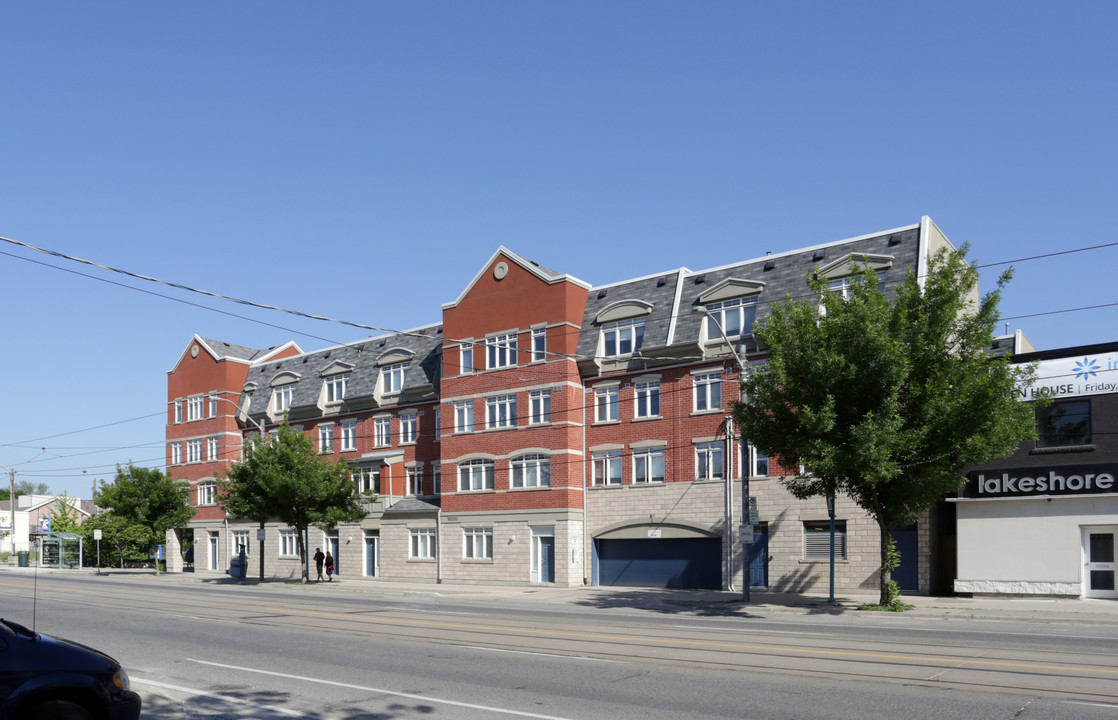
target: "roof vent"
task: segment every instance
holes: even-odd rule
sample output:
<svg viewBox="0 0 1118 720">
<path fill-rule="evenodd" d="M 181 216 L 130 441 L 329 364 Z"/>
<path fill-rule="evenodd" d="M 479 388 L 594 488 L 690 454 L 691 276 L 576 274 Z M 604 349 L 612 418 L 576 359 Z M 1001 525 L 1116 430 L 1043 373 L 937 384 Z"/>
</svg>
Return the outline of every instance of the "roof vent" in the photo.
<svg viewBox="0 0 1118 720">
<path fill-rule="evenodd" d="M 667 283 L 667 278 L 665 277 L 661 277 L 663 278 L 658 279 L 656 287 L 662 287 L 666 285 Z"/>
<path fill-rule="evenodd" d="M 816 250 L 813 256 L 813 262 L 817 262 L 822 261 L 825 257 L 825 250 Z"/>
<path fill-rule="evenodd" d="M 694 284 L 698 285 L 699 284 L 703 284 L 705 281 L 705 274 L 701 274 L 701 275 L 696 276 L 694 280 Z"/>
<path fill-rule="evenodd" d="M 774 269 L 776 265 L 775 260 L 769 260 L 764 263 L 763 270 L 766 271 L 770 271 Z"/>
<path fill-rule="evenodd" d="M 898 234 L 894 234 L 889 237 L 888 244 L 890 247 L 898 245 L 901 243 L 901 236 Z"/>
<path fill-rule="evenodd" d="M 597 297 L 600 299 L 605 298 L 607 295 L 607 290 L 602 289 L 604 290 L 600 290 Z"/>
</svg>

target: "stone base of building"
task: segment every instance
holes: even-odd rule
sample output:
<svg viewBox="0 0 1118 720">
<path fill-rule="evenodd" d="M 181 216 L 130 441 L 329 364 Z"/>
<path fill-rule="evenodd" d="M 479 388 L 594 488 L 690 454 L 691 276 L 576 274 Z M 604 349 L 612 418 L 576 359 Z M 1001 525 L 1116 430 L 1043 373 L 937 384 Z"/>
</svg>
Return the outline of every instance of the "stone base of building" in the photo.
<svg viewBox="0 0 1118 720">
<path fill-rule="evenodd" d="M 1010 595 L 1026 597 L 1079 597 L 1083 594 L 1080 583 L 1057 582 L 977 580 L 961 580 L 955 579 L 954 588 L 955 593 L 978 595 Z"/>
</svg>

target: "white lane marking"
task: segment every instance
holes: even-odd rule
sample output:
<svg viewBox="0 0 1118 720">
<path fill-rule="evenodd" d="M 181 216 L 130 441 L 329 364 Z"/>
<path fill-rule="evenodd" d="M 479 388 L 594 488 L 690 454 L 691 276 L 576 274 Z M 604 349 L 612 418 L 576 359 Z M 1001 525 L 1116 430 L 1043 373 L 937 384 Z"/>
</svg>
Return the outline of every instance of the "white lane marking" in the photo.
<svg viewBox="0 0 1118 720">
<path fill-rule="evenodd" d="M 518 654 L 565 659 L 620 664 L 629 664 L 628 661 L 621 661 L 583 656 L 536 652 L 477 646 L 459 645 L 454 646 L 460 648 L 503 653 Z"/>
<path fill-rule="evenodd" d="M 275 706 L 261 704 L 243 700 L 229 696 L 209 692 L 197 689 L 183 687 L 135 677 L 129 677 L 132 683 L 187 693 L 192 695 L 218 699 L 224 702 L 251 707 L 255 709 L 262 710 L 297 718 L 306 718 L 312 720 L 322 720 L 320 715 L 307 715 Z"/>
<path fill-rule="evenodd" d="M 1072 704 L 1090 706 L 1108 708 L 1118 708 L 1118 704 L 1102 703 L 1097 702 L 1077 701 L 1063 701 L 1068 704 Z"/>
<path fill-rule="evenodd" d="M 534 718 L 541 720 L 573 720 L 568 718 L 526 712 L 444 699 L 428 696 L 405 693 L 372 687 L 326 680 L 259 669 L 213 662 L 189 658 L 183 658 L 188 661 L 209 666 L 308 682 L 411 699 L 425 702 L 434 703 L 521 717 Z"/>
</svg>

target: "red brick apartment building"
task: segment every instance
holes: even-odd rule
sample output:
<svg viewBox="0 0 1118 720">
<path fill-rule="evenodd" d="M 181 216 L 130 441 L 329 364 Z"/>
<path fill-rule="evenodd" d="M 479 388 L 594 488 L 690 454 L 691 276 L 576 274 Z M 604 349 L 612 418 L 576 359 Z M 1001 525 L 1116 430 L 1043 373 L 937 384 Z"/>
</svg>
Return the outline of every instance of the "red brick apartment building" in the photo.
<svg viewBox="0 0 1118 720">
<path fill-rule="evenodd" d="M 241 547 L 250 557 L 250 572 L 258 568 L 256 525 L 228 520 L 215 501 L 215 477 L 240 455 L 244 437 L 274 427 L 284 418 L 311 437 L 324 457 L 345 457 L 361 486 L 379 493 L 362 522 L 311 533 L 310 545 L 332 549 L 341 578 L 479 583 L 739 588 L 747 576 L 751 585 L 784 590 L 824 589 L 828 581 L 824 500 L 796 501 L 778 480 L 789 472 L 740 442 L 727 416 L 728 401 L 737 397 L 740 365 L 765 361 L 751 333 L 776 301 L 808 295 L 807 274 L 814 271 L 830 279 L 836 292 L 857 270 L 851 256 L 879 271 L 888 292 L 912 270 L 920 274 L 933 251 L 950 243 L 927 217 L 914 225 L 697 271 L 682 268 L 596 287 L 499 247 L 455 299 L 443 305 L 440 323 L 313 352 L 290 343 L 261 351 L 194 336 L 168 376 L 167 471 L 190 482 L 197 513 L 184 533 L 193 533 L 196 572 L 224 573 Z M 876 588 L 877 525 L 849 500 L 839 498 L 837 589 Z M 935 556 L 926 520 L 897 536 L 909 560 L 898 574 L 908 591 L 929 592 Z M 268 524 L 263 542 L 266 574 L 294 578 L 300 571 L 293 529 Z M 752 544 L 739 538 L 742 470 L 748 472 L 758 512 Z"/>
</svg>

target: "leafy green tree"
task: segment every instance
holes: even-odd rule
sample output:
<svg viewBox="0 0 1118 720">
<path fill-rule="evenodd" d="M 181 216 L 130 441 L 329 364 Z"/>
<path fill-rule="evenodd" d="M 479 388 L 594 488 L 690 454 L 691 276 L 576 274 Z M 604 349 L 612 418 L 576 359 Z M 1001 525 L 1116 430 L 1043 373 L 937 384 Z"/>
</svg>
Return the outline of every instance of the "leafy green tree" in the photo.
<svg viewBox="0 0 1118 720">
<path fill-rule="evenodd" d="M 28 495 L 50 495 L 50 490 L 49 485 L 42 482 L 36 483 L 26 480 L 15 482 L 15 493 L 17 497 Z M 0 500 L 8 500 L 11 493 L 6 476 L 5 481 L 0 489 Z"/>
<path fill-rule="evenodd" d="M 978 296 L 978 270 L 966 260 L 966 246 L 957 251 L 940 251 L 932 258 L 926 278 L 917 278 L 911 271 L 891 304 L 870 267 L 854 282 L 846 299 L 828 290 L 825 279 L 808 277 L 816 297 L 779 303 L 756 335 L 768 354 L 768 362 L 748 373 L 743 384 L 749 401 L 733 404 L 733 413 L 746 438 L 787 467 L 803 466 L 805 472 L 784 482 L 792 494 L 801 498 L 845 492 L 877 522 L 881 541 L 880 604 L 891 601 L 888 550 L 892 532 L 959 488 L 966 467 L 1010 454 L 1020 443 L 1035 435 L 1032 406 L 1018 401 L 1018 384 L 1030 378 L 1036 370 L 989 356 L 1001 292 L 1012 273 L 1002 274 L 996 291 Z"/>
<path fill-rule="evenodd" d="M 359 522 L 366 514 L 364 504 L 369 498 L 360 492 L 344 460 L 328 463 L 316 453 L 312 439 L 301 432 L 291 429 L 286 422 L 263 442 L 255 441 L 247 450 L 243 461 L 232 465 L 219 483 L 218 501 L 232 518 L 254 520 L 262 527 L 266 521 L 274 519 L 296 530 L 298 537 L 297 544 L 304 572 L 304 583 L 308 580 L 305 573 L 307 549 L 304 545 L 304 534 L 311 524 L 327 531 L 344 522 Z M 263 576 L 263 552 L 261 552 L 261 572 Z"/>
<path fill-rule="evenodd" d="M 86 519 L 79 528 L 82 535 L 85 560 L 88 565 L 95 565 L 98 559 L 98 544 L 94 537 L 94 530 L 100 529 L 102 533 L 100 547 L 102 564 L 106 561 L 114 562 L 123 569 L 126 563 L 146 560 L 149 556 L 153 536 L 149 529 L 122 516 L 111 512 L 104 512 Z"/>
<path fill-rule="evenodd" d="M 173 480 L 170 476 L 157 469 L 137 467 L 130 464 L 126 467 L 118 467 L 116 477 L 110 485 L 102 481 L 94 498 L 95 504 L 132 523 L 143 527 L 150 533 L 149 550 L 153 550 L 169 529 L 185 526 L 194 513 L 189 503 L 189 485 Z M 156 561 L 156 573 L 160 564 Z"/>
<path fill-rule="evenodd" d="M 71 498 L 65 493 L 56 499 L 55 505 L 51 511 L 51 531 L 60 532 L 80 532 L 81 523 L 79 510 L 70 503 Z"/>
</svg>

